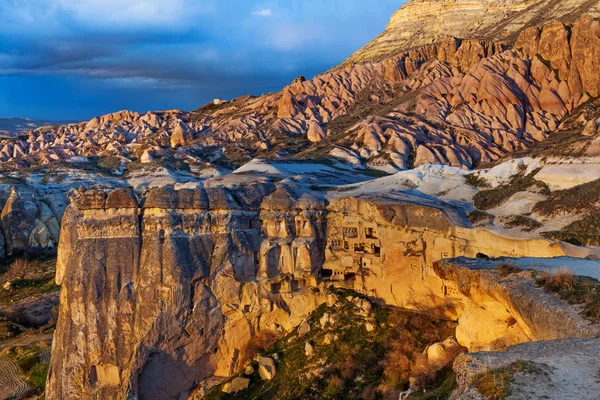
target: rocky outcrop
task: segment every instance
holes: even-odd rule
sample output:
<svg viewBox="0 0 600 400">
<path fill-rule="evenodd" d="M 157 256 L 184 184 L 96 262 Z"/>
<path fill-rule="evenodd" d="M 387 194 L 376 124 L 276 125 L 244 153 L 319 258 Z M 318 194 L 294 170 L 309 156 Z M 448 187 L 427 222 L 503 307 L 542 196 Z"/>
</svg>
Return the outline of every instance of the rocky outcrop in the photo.
<svg viewBox="0 0 600 400">
<path fill-rule="evenodd" d="M 574 0 L 555 1 L 551 0 L 538 1 L 530 0 L 411 0 L 393 14 L 386 30 L 380 35 L 349 58 L 346 63 L 354 63 L 381 57 L 397 51 L 437 41 L 440 36 L 451 36 L 463 38 L 473 38 L 487 40 L 514 40 L 521 30 L 532 25 L 541 25 L 557 20 L 564 22 L 572 22 L 584 14 L 600 17 L 600 3 L 596 1 Z"/>
<path fill-rule="evenodd" d="M 0 304 L 0 319 L 7 320 L 25 327 L 39 328 L 45 326 L 56 318 L 54 314 L 59 304 L 58 290 L 52 292 L 31 296 L 22 300 L 8 304 Z"/>
<path fill-rule="evenodd" d="M 2 209 L 0 216 L 0 257 L 32 249 L 50 249 L 55 247 L 59 240 L 60 226 L 58 221 L 62 216 L 58 199 L 56 203 L 56 214 L 44 200 L 40 198 L 34 188 L 26 185 L 12 186 L 5 185 L 0 191 L 0 205 Z"/>
<path fill-rule="evenodd" d="M 578 98 L 586 94 L 592 97 L 598 97 L 600 93 L 600 78 L 598 72 L 600 68 L 600 56 L 598 52 L 600 45 L 600 21 L 594 19 L 589 16 L 585 16 L 572 25 L 567 25 L 560 23 L 555 23 L 542 28 L 532 27 L 527 29 L 520 34 L 515 44 L 515 48 L 521 48 L 530 57 L 538 56 L 547 61 L 549 66 L 561 81 L 564 81 L 563 87 L 556 88 L 557 91 L 567 93 L 573 97 Z"/>
<path fill-rule="evenodd" d="M 435 273 L 434 261 L 445 257 L 476 254 L 553 256 L 563 254 L 559 245 L 550 241 L 506 239 L 485 231 L 470 229 L 461 212 L 441 204 L 418 205 L 407 198 L 374 197 L 368 198 L 329 198 L 289 186 L 255 185 L 247 187 L 210 187 L 192 190 L 153 189 L 139 200 L 130 192 L 121 190 L 107 194 L 97 191 L 73 192 L 63 223 L 57 270 L 61 304 L 47 386 L 47 398 L 56 399 L 134 396 L 142 399 L 159 392 L 163 398 L 185 398 L 201 381 L 214 376 L 229 376 L 243 367 L 244 348 L 265 330 L 281 335 L 299 324 L 314 308 L 328 300 L 326 288 L 331 285 L 350 288 L 390 305 L 419 309 L 440 306 L 457 319 L 469 309 L 468 294 L 462 293 L 456 283 Z M 503 338 L 506 344 L 531 339 L 529 321 L 523 320 L 522 334 Z M 475 349 L 487 347 L 494 336 L 469 337 L 463 341 Z"/>
<path fill-rule="evenodd" d="M 594 338 L 600 336 L 600 325 L 591 323 L 580 315 L 578 307 L 566 307 L 561 300 L 536 287 L 534 275 L 529 271 L 512 274 L 503 278 L 494 270 L 489 270 L 481 264 L 482 268 L 464 265 L 461 259 L 455 260 L 443 260 L 434 264 L 435 273 L 447 283 L 449 290 L 457 290 L 464 298 L 463 309 L 458 319 L 457 340 L 472 351 L 496 349 L 502 349 L 511 344 L 532 341 L 549 340 L 568 337 Z"/>
<path fill-rule="evenodd" d="M 264 192 L 250 188 L 242 193 L 219 187 L 190 191 L 151 190 L 138 207 L 133 197 L 126 198 L 125 193 L 103 195 L 99 192 L 73 193 L 71 205 L 65 214 L 56 281 L 61 284 L 61 308 L 48 383 L 47 395 L 51 398 L 71 398 L 122 397 L 131 394 L 144 398 L 161 392 L 164 398 L 176 398 L 193 389 L 204 379 L 213 376 L 228 376 L 242 366 L 245 346 L 263 330 L 281 332 L 292 328 L 326 298 L 303 285 L 302 280 L 310 278 L 310 260 L 298 265 L 288 265 L 295 273 L 280 273 L 262 258 L 260 208 Z M 273 220 L 273 242 L 288 250 L 311 255 L 311 238 L 280 229 L 293 228 L 295 219 L 306 224 L 306 232 L 318 231 L 318 215 L 313 216 L 310 209 L 299 210 L 297 216 L 290 215 L 289 225 Z M 286 194 L 276 192 L 270 203 L 274 209 L 279 202 L 288 200 Z M 277 255 L 277 248 L 265 256 L 270 260 Z M 119 203 L 108 204 L 111 197 L 119 197 Z M 282 260 L 292 255 L 281 253 Z"/>
</svg>

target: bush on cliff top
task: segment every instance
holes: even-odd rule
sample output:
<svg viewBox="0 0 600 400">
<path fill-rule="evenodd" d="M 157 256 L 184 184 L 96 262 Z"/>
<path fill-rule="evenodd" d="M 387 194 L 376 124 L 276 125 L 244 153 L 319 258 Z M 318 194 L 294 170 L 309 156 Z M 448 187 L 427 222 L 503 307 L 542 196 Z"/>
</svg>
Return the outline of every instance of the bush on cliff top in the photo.
<svg viewBox="0 0 600 400">
<path fill-rule="evenodd" d="M 559 231 L 544 232 L 543 235 L 548 238 L 562 241 L 580 246 L 600 246 L 600 212 L 596 212 L 566 226 Z"/>
<path fill-rule="evenodd" d="M 515 194 L 527 190 L 532 187 L 545 194 L 550 194 L 550 190 L 548 189 L 547 185 L 542 182 L 535 179 L 535 175 L 540 171 L 536 170 L 526 175 L 523 171 L 517 175 L 514 176 L 509 183 L 499 186 L 495 188 L 481 191 L 474 196 L 474 204 L 477 209 L 484 210 L 488 210 L 499 206 L 505 202 Z"/>
<path fill-rule="evenodd" d="M 552 273 L 548 271 L 543 272 L 537 276 L 536 280 L 537 284 L 544 288 L 548 293 L 556 293 L 564 300 L 571 304 L 578 304 L 583 305 L 582 316 L 595 323 L 600 323 L 600 282 L 593 278 L 574 275 L 568 268 L 564 267 L 557 270 Z"/>
</svg>

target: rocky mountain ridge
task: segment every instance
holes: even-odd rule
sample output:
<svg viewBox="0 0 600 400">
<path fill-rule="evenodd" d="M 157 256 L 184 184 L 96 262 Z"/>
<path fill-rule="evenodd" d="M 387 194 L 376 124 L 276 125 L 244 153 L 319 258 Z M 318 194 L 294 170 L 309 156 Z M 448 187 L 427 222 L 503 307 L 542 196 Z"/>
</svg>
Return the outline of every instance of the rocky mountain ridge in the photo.
<svg viewBox="0 0 600 400">
<path fill-rule="evenodd" d="M 335 157 L 350 163 L 394 171 L 432 163 L 470 168 L 495 161 L 515 151 L 524 150 L 558 130 L 564 118 L 588 104 L 598 106 L 595 101 L 600 92 L 598 73 L 599 22 L 589 17 L 583 17 L 571 25 L 556 23 L 540 28 L 530 28 L 520 33 L 512 47 L 498 42 L 445 37 L 432 44 L 421 46 L 376 61 L 350 65 L 307 80 L 299 78 L 281 92 L 257 97 L 243 97 L 224 104 L 210 105 L 190 113 L 171 111 L 141 115 L 125 111 L 96 118 L 88 122 L 32 131 L 28 137 L 0 141 L 0 158 L 8 168 L 44 165 L 67 161 L 74 163 L 89 162 L 86 158 L 111 157 L 122 168 L 132 160 L 137 167 L 173 159 L 198 172 L 208 167 L 235 168 L 255 157 L 274 159 L 285 157 Z M 597 119 L 577 121 L 588 136 L 597 136 Z"/>
<path fill-rule="evenodd" d="M 0 117 L 0 137 L 13 137 L 23 135 L 30 131 L 38 128 L 44 126 L 61 125 L 69 122 L 63 121 L 54 121 L 38 119 L 29 118 L 7 117 Z"/>
</svg>

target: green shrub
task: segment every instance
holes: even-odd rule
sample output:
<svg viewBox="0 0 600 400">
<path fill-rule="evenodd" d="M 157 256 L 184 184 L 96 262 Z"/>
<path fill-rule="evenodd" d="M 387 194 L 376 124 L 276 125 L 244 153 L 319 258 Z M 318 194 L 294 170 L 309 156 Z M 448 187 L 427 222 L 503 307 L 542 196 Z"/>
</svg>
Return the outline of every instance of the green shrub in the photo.
<svg viewBox="0 0 600 400">
<path fill-rule="evenodd" d="M 469 219 L 473 224 L 477 224 L 483 222 L 490 222 L 494 220 L 494 216 L 493 215 L 486 212 L 481 211 L 477 210 L 474 210 L 468 214 Z"/>
<path fill-rule="evenodd" d="M 541 228 L 543 224 L 531 218 L 519 215 L 517 216 L 511 216 L 505 224 L 505 228 L 512 228 L 521 227 L 523 231 L 531 232 L 532 231 Z"/>
<path fill-rule="evenodd" d="M 478 188 L 487 188 L 491 187 L 491 184 L 484 178 L 476 174 L 470 174 L 466 176 L 465 182 L 469 185 Z"/>
<path fill-rule="evenodd" d="M 488 210 L 499 206 L 509 199 L 512 196 L 517 193 L 527 190 L 533 186 L 543 193 L 549 195 L 550 191 L 546 184 L 533 178 L 539 172 L 539 168 L 526 176 L 523 172 L 514 176 L 509 183 L 499 186 L 495 188 L 478 192 L 474 197 L 474 204 L 477 209 L 484 210 Z"/>
</svg>

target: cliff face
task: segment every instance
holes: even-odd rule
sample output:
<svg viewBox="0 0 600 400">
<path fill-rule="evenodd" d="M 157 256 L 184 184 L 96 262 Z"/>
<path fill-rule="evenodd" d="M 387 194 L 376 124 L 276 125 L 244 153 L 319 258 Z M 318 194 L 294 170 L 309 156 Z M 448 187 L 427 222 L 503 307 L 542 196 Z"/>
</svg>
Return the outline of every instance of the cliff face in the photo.
<svg viewBox="0 0 600 400">
<path fill-rule="evenodd" d="M 437 40 L 439 36 L 451 36 L 461 38 L 514 41 L 521 30 L 531 25 L 541 25 L 556 20 L 563 22 L 572 22 L 583 15 L 600 16 L 600 2 L 580 0 L 460 0 L 413 0 L 408 2 L 392 15 L 390 22 L 384 32 L 348 59 L 347 63 L 359 62 L 383 56 L 392 52 L 431 43 Z"/>
<path fill-rule="evenodd" d="M 561 337 L 562 332 L 548 330 L 542 335 L 529 325 L 536 321 L 512 317 L 520 314 L 502 305 L 503 297 L 478 303 L 477 297 L 461 290 L 460 282 L 434 272 L 434 261 L 446 257 L 484 253 L 491 256 L 512 255 L 554 256 L 563 254 L 559 245 L 545 240 L 511 240 L 464 226 L 464 215 L 442 204 L 418 205 L 409 199 L 353 198 L 326 199 L 316 193 L 303 192 L 289 187 L 258 184 L 244 187 L 219 187 L 191 190 L 152 189 L 139 203 L 135 196 L 121 189 L 107 194 L 101 191 L 73 192 L 63 221 L 56 280 L 61 285 L 60 314 L 54 340 L 46 395 L 51 399 L 112 398 L 186 398 L 199 383 L 214 376 L 229 376 L 242 367 L 245 347 L 265 330 L 281 335 L 298 324 L 317 306 L 328 301 L 327 287 L 331 285 L 350 288 L 390 305 L 419 309 L 439 306 L 463 324 L 462 342 L 474 349 L 496 348 L 549 335 Z M 473 321 L 493 323 L 494 329 L 484 334 L 473 330 Z M 491 310 L 482 313 L 482 305 Z"/>
<path fill-rule="evenodd" d="M 259 200 L 266 194 L 264 187 L 251 188 L 235 199 L 229 191 L 221 188 L 175 192 L 158 189 L 150 192 L 140 208 L 128 193 L 121 191 L 109 193 L 93 192 L 74 196 L 63 223 L 60 256 L 57 267 L 57 281 L 62 285 L 60 318 L 53 348 L 53 364 L 49 375 L 47 393 L 50 398 L 122 398 L 133 392 L 140 398 L 176 398 L 197 386 L 200 381 L 213 375 L 227 376 L 240 367 L 243 347 L 263 329 L 287 330 L 298 324 L 315 307 L 326 300 L 323 296 L 301 286 L 300 281 L 312 277 L 311 266 L 318 262 L 319 251 L 314 241 L 323 226 L 318 212 L 299 211 L 298 221 L 305 225 L 303 232 L 286 235 L 278 224 L 273 240 L 287 242 L 280 247 L 300 251 L 293 282 L 284 279 L 282 272 L 267 269 L 266 261 L 259 258 L 261 248 Z M 294 224 L 296 216 L 290 213 L 287 222 Z M 290 254 L 281 254 L 282 260 Z"/>
</svg>

